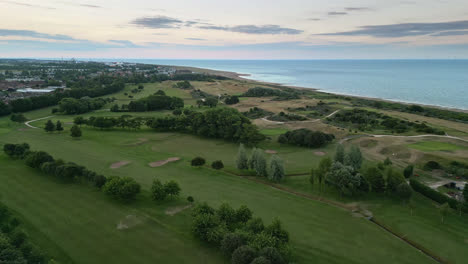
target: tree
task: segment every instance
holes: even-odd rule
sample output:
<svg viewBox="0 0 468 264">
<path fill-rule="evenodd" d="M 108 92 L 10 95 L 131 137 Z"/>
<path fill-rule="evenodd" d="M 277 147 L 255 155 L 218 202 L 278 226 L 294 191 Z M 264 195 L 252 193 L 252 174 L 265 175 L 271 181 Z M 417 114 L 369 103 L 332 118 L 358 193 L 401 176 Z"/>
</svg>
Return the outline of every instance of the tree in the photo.
<svg viewBox="0 0 468 264">
<path fill-rule="evenodd" d="M 318 176 L 319 178 L 318 173 L 319 175 L 318 169 L 311 169 L 311 174 L 309 180 L 312 185 L 314 185 L 314 183 L 316 180 L 318 184 Z"/>
<path fill-rule="evenodd" d="M 200 157 L 194 157 L 196 158 L 192 159 L 191 164 L 193 166 L 203 166 L 206 162 L 204 158 Z"/>
<path fill-rule="evenodd" d="M 218 103 L 218 99 L 214 97 L 209 97 L 205 99 L 204 104 L 205 105 L 209 106 L 211 108 L 216 107 Z"/>
<path fill-rule="evenodd" d="M 74 118 L 74 123 L 75 125 L 79 125 L 81 128 L 81 125 L 86 123 L 86 121 L 83 117 L 79 116 Z"/>
<path fill-rule="evenodd" d="M 248 169 L 248 161 L 247 156 L 244 145 L 242 144 L 240 144 L 237 155 L 236 162 L 237 168 L 241 170 L 245 170 Z"/>
<path fill-rule="evenodd" d="M 218 161 L 214 161 L 211 165 L 212 168 L 218 170 L 222 169 L 223 167 L 224 169 L 224 165 L 222 161 L 220 160 L 216 160 Z"/>
<path fill-rule="evenodd" d="M 359 187 L 360 183 L 360 174 L 354 175 L 353 170 L 351 166 L 345 166 L 339 162 L 334 162 L 330 171 L 327 175 L 326 178 L 327 183 L 331 184 L 331 185 L 336 187 L 339 191 L 341 195 L 345 195 L 350 196 L 356 193 Z"/>
<path fill-rule="evenodd" d="M 167 194 L 163 184 L 162 184 L 160 180 L 156 179 L 154 179 L 152 184 L 151 191 L 151 196 L 153 200 L 158 201 L 164 200 L 167 196 Z"/>
<path fill-rule="evenodd" d="M 71 136 L 74 138 L 78 138 L 82 136 L 82 133 L 80 128 L 75 124 L 76 125 L 73 125 L 70 131 Z"/>
<path fill-rule="evenodd" d="M 241 246 L 245 245 L 246 242 L 244 238 L 241 234 L 235 233 L 227 233 L 221 242 L 220 248 L 224 255 L 229 256 L 231 256 L 234 251 Z"/>
<path fill-rule="evenodd" d="M 342 144 L 338 144 L 336 149 L 335 158 L 334 157 L 335 162 L 339 162 L 343 164 L 344 163 L 345 153 L 344 148 Z"/>
<path fill-rule="evenodd" d="M 134 199 L 136 195 L 140 192 L 141 187 L 133 178 L 127 177 L 121 177 L 113 176 L 108 178 L 105 184 L 102 189 L 104 193 L 117 199 L 122 200 L 128 201 Z"/>
<path fill-rule="evenodd" d="M 250 158 L 248 160 L 248 168 L 254 170 L 255 170 L 255 162 L 257 161 L 257 157 L 256 157 L 259 151 L 258 149 L 254 147 L 251 152 Z"/>
<path fill-rule="evenodd" d="M 385 181 L 382 173 L 378 168 L 374 167 L 370 167 L 365 171 L 364 175 L 368 181 L 371 187 L 372 192 L 381 193 L 385 191 Z"/>
<path fill-rule="evenodd" d="M 385 166 L 389 166 L 393 164 L 391 160 L 390 160 L 388 156 L 384 161 L 383 163 Z"/>
<path fill-rule="evenodd" d="M 412 195 L 412 188 L 405 182 L 403 182 L 398 185 L 396 190 L 396 194 L 398 197 L 399 198 L 405 202 L 408 202 L 410 199 Z"/>
<path fill-rule="evenodd" d="M 387 191 L 395 192 L 400 184 L 405 182 L 405 179 L 402 174 L 389 168 L 387 171 L 386 175 L 387 185 Z"/>
<path fill-rule="evenodd" d="M 255 250 L 248 246 L 241 246 L 234 251 L 232 255 L 231 262 L 233 264 L 250 264 L 256 256 L 256 254 Z"/>
<path fill-rule="evenodd" d="M 404 169 L 403 173 L 405 178 L 409 178 L 413 175 L 414 167 L 413 165 L 409 165 Z"/>
<path fill-rule="evenodd" d="M 363 159 L 362 154 L 359 148 L 359 147 L 353 145 L 349 151 L 345 156 L 344 163 L 345 165 L 350 166 L 355 170 L 353 171 L 358 171 L 361 167 Z"/>
<path fill-rule="evenodd" d="M 53 122 L 50 120 L 49 119 L 46 123 L 45 127 L 45 131 L 48 132 L 53 132 L 55 130 L 55 126 Z"/>
<path fill-rule="evenodd" d="M 444 219 L 447 214 L 448 214 L 449 210 L 449 208 L 450 208 L 448 203 L 445 203 L 441 205 L 440 204 L 439 211 L 441 218 L 441 222 L 444 223 Z"/>
<path fill-rule="evenodd" d="M 236 96 L 229 96 L 225 99 L 225 103 L 228 105 L 231 105 L 239 103 L 239 98 Z"/>
<path fill-rule="evenodd" d="M 268 260 L 269 260 L 271 264 L 286 264 L 286 262 L 276 248 L 272 247 L 266 247 L 262 249 L 259 254 L 264 257 Z"/>
<path fill-rule="evenodd" d="M 59 119 L 56 123 L 56 131 L 60 131 L 59 132 L 64 130 L 64 129 L 60 120 Z"/>
<path fill-rule="evenodd" d="M 187 199 L 188 202 L 193 203 L 194 202 L 194 198 L 192 196 L 188 196 Z"/>
<path fill-rule="evenodd" d="M 270 165 L 268 173 L 268 178 L 273 181 L 278 182 L 280 182 L 285 176 L 283 161 L 276 155 L 273 155 L 270 160 Z"/>
<path fill-rule="evenodd" d="M 268 176 L 267 167 L 267 162 L 262 150 L 258 150 L 256 155 L 255 156 L 254 168 L 256 172 L 257 176 L 267 177 Z"/>
<path fill-rule="evenodd" d="M 164 184 L 164 189 L 167 195 L 169 195 L 172 197 L 177 197 L 179 194 L 181 190 L 181 189 L 177 182 L 173 181 L 175 180 L 171 180 Z"/>
<path fill-rule="evenodd" d="M 10 118 L 10 120 L 16 122 L 21 123 L 27 121 L 27 118 L 22 114 L 12 114 Z"/>
<path fill-rule="evenodd" d="M 41 165 L 46 162 L 50 162 L 54 161 L 53 157 L 47 153 L 43 151 L 33 151 L 35 152 L 31 152 L 26 156 L 25 161 L 25 163 L 29 166 L 33 168 L 40 168 Z"/>
<path fill-rule="evenodd" d="M 243 205 L 236 210 L 236 218 L 237 222 L 243 223 L 247 223 L 252 217 L 252 212 L 247 206 Z"/>
</svg>

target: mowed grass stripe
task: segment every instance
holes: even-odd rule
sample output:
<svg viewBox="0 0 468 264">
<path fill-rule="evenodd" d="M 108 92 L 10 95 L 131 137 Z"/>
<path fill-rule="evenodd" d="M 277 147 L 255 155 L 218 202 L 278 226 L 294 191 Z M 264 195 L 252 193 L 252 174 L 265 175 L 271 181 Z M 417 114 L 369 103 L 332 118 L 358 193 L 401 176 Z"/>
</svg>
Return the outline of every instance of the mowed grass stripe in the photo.
<svg viewBox="0 0 468 264">
<path fill-rule="evenodd" d="M 7 205 L 20 208 L 19 212 L 29 219 L 42 230 L 56 241 L 60 241 L 60 245 L 64 248 L 77 263 L 151 263 L 155 261 L 179 263 L 218 263 L 222 262 L 220 258 L 212 256 L 209 250 L 205 250 L 189 240 L 181 240 L 180 236 L 168 231 L 152 220 L 143 217 L 143 224 L 128 230 L 116 230 L 117 223 L 128 214 L 134 214 L 140 217 L 138 211 L 125 205 L 119 205 L 107 200 L 103 194 L 91 190 L 85 186 L 56 183 L 29 169 L 21 167 L 21 162 L 14 162 L 14 168 L 7 168 L 8 177 L 2 177 L 7 184 L 0 187 Z M 174 254 L 174 248 L 183 250 L 188 254 Z M 12 176 L 11 171 L 19 172 L 21 176 Z M 29 188 L 20 191 L 25 185 Z"/>
</svg>

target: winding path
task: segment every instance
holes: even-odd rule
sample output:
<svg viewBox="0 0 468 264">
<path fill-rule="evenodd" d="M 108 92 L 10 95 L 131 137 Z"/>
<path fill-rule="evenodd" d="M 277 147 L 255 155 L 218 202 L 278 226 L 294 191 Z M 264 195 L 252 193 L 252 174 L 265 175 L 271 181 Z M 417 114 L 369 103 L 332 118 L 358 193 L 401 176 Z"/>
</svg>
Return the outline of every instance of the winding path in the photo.
<svg viewBox="0 0 468 264">
<path fill-rule="evenodd" d="M 46 117 L 40 118 L 33 120 L 28 121 L 24 123 L 27 126 L 31 128 L 37 129 L 39 127 L 37 127 L 30 125 L 30 123 L 45 119 L 47 119 L 55 116 L 53 116 L 52 114 L 52 116 L 48 116 Z"/>
</svg>

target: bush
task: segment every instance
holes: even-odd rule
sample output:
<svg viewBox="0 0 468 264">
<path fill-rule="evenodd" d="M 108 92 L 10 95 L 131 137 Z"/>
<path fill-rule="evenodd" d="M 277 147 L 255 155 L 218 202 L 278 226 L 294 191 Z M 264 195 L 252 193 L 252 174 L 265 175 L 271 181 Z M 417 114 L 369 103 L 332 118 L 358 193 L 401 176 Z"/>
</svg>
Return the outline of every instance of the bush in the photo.
<svg viewBox="0 0 468 264">
<path fill-rule="evenodd" d="M 134 199 L 136 195 L 140 192 L 140 186 L 133 178 L 127 177 L 121 177 L 113 176 L 109 177 L 103 187 L 103 192 L 117 199 L 122 200 L 130 200 Z"/>
<path fill-rule="evenodd" d="M 241 246 L 245 245 L 246 242 L 243 236 L 237 233 L 227 233 L 221 242 L 221 246 L 220 246 L 222 253 L 226 255 L 227 256 L 231 256 L 234 251 Z"/>
<path fill-rule="evenodd" d="M 164 189 L 167 195 L 174 197 L 178 196 L 181 190 L 181 189 L 178 184 L 178 183 L 173 180 L 171 180 L 164 184 Z"/>
<path fill-rule="evenodd" d="M 271 264 L 285 264 L 284 258 L 281 255 L 276 248 L 270 247 L 266 247 L 260 251 L 260 256 L 262 256 L 269 260 Z"/>
<path fill-rule="evenodd" d="M 253 264 L 271 264 L 271 262 L 269 260 L 262 256 L 256 258 L 250 263 Z"/>
<path fill-rule="evenodd" d="M 25 157 L 29 152 L 30 147 L 29 144 L 25 143 L 21 143 L 23 144 L 5 144 L 3 147 L 3 149 L 5 153 L 6 154 L 12 158 L 16 158 L 21 159 L 25 158 Z"/>
<path fill-rule="evenodd" d="M 25 159 L 25 163 L 29 166 L 33 168 L 40 168 L 41 165 L 46 162 L 51 162 L 54 160 L 52 156 L 47 153 L 43 151 L 34 151 L 36 152 L 31 152 L 27 155 Z"/>
<path fill-rule="evenodd" d="M 194 157 L 196 158 L 192 159 L 191 164 L 193 166 L 203 166 L 206 162 L 204 158 L 200 157 Z"/>
<path fill-rule="evenodd" d="M 335 136 L 332 134 L 328 134 L 318 131 L 313 131 L 306 129 L 296 129 L 298 130 L 289 131 L 284 134 L 280 135 L 277 142 L 284 144 L 290 144 L 304 147 L 313 148 L 318 148 L 324 146 L 328 143 L 334 140 Z"/>
<path fill-rule="evenodd" d="M 239 103 L 239 98 L 236 96 L 229 96 L 225 99 L 225 103 L 228 105 L 231 105 Z"/>
<path fill-rule="evenodd" d="M 211 165 L 212 168 L 218 170 L 222 169 L 223 167 L 224 169 L 224 165 L 222 161 L 220 160 L 216 160 L 218 161 L 214 161 Z"/>
<path fill-rule="evenodd" d="M 16 122 L 21 123 L 27 121 L 27 118 L 22 114 L 12 114 L 10 118 L 10 120 Z"/>
<path fill-rule="evenodd" d="M 438 162 L 434 161 L 429 161 L 424 165 L 424 169 L 427 170 L 433 170 L 440 169 L 442 168 L 440 164 Z"/>
<path fill-rule="evenodd" d="M 193 203 L 194 202 L 194 198 L 192 196 L 188 196 L 187 199 L 188 202 Z"/>
<path fill-rule="evenodd" d="M 233 252 L 232 256 L 231 261 L 232 264 L 249 264 L 255 259 L 256 255 L 256 254 L 255 250 L 248 246 L 241 246 Z"/>
<path fill-rule="evenodd" d="M 395 192 L 400 184 L 405 182 L 405 179 L 402 174 L 391 169 L 388 169 L 386 176 L 387 176 L 387 191 L 390 191 Z"/>
<path fill-rule="evenodd" d="M 164 186 L 159 180 L 155 179 L 152 184 L 151 191 L 151 196 L 153 200 L 158 201 L 164 200 L 167 196 Z"/>
</svg>

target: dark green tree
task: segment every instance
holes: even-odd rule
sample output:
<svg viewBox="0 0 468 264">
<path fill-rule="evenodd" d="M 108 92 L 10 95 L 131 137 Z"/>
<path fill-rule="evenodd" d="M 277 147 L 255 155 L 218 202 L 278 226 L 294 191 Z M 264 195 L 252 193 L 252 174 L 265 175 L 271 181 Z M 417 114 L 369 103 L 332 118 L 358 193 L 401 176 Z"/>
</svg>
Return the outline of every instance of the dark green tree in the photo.
<svg viewBox="0 0 468 264">
<path fill-rule="evenodd" d="M 404 170 L 403 175 L 404 173 L 405 178 L 409 178 L 413 175 L 414 167 L 413 165 L 408 165 Z"/>
<path fill-rule="evenodd" d="M 194 157 L 196 158 L 192 159 L 191 164 L 193 166 L 203 166 L 206 162 L 204 158 L 200 157 Z"/>
<path fill-rule="evenodd" d="M 60 120 L 59 119 L 56 123 L 55 130 L 60 132 L 64 130 L 64 129 Z"/>
<path fill-rule="evenodd" d="M 77 125 L 73 125 L 70 131 L 70 135 L 74 138 L 78 138 L 82 136 L 82 134 L 81 130 Z"/>
<path fill-rule="evenodd" d="M 407 203 L 410 199 L 412 195 L 412 188 L 405 182 L 403 182 L 398 185 L 396 190 L 396 194 L 400 200 L 401 199 L 404 203 Z"/>
<path fill-rule="evenodd" d="M 222 161 L 220 160 L 216 160 L 218 161 L 214 161 L 211 165 L 212 168 L 218 170 L 222 169 L 223 167 L 224 169 L 224 165 Z"/>
<path fill-rule="evenodd" d="M 155 179 L 152 184 L 151 191 L 151 195 L 152 199 L 156 201 L 160 201 L 166 199 L 167 195 L 166 191 L 163 184 L 157 179 Z"/>
<path fill-rule="evenodd" d="M 172 196 L 170 197 L 175 197 L 179 196 L 181 189 L 177 182 L 173 181 L 175 180 L 171 180 L 164 184 L 164 189 L 167 195 Z"/>
<path fill-rule="evenodd" d="M 369 183 L 372 191 L 377 193 L 381 193 L 385 191 L 385 180 L 382 173 L 378 168 L 374 167 L 369 167 L 364 173 L 364 175 Z"/>
<path fill-rule="evenodd" d="M 53 122 L 50 120 L 49 119 L 46 123 L 45 127 L 45 131 L 48 132 L 53 132 L 55 130 L 55 126 Z"/>
<path fill-rule="evenodd" d="M 248 246 L 241 246 L 234 251 L 232 255 L 231 262 L 233 264 L 249 264 L 255 259 L 257 255 L 255 251 L 255 250 Z"/>
<path fill-rule="evenodd" d="M 335 162 L 339 162 L 343 164 L 344 162 L 345 155 L 345 151 L 344 148 L 342 144 L 338 144 L 337 146 L 335 155 L 334 160 Z"/>
</svg>

